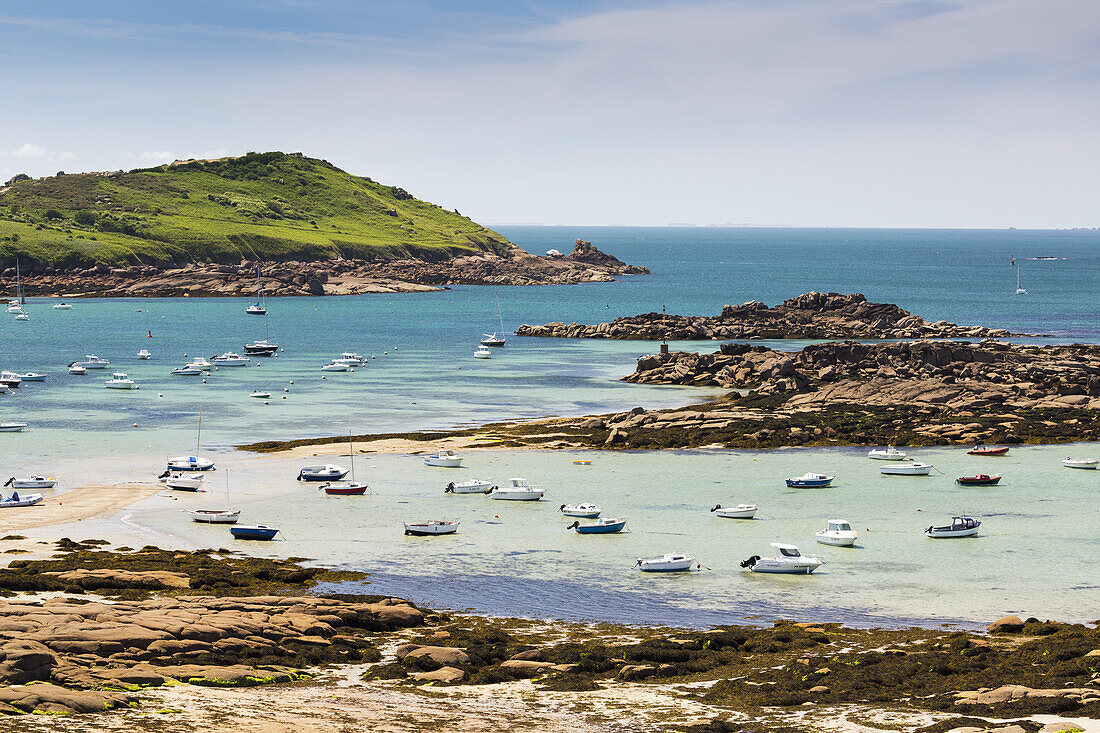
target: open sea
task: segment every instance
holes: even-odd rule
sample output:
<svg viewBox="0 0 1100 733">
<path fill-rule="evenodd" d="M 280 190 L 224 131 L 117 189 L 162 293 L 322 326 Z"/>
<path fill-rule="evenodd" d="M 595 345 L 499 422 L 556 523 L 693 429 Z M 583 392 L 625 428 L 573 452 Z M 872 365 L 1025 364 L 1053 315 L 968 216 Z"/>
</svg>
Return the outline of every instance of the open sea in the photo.
<svg viewBox="0 0 1100 733">
<path fill-rule="evenodd" d="M 1100 231 L 762 229 L 503 226 L 497 229 L 529 251 L 570 250 L 576 237 L 654 273 L 609 283 L 529 288 L 460 286 L 438 293 L 270 299 L 266 326 L 285 351 L 255 367 L 219 369 L 208 380 L 168 375 L 191 356 L 213 356 L 265 335 L 265 319 L 245 314 L 243 299 L 74 299 L 72 311 L 52 310 L 53 299 L 30 299 L 30 322 L 0 321 L 0 369 L 49 372 L 49 379 L 0 396 L 0 419 L 31 423 L 26 433 L 0 434 L 0 470 L 4 477 L 35 471 L 57 476 L 65 489 L 91 482 L 148 479 L 162 468 L 165 455 L 194 452 L 200 405 L 202 453 L 217 458 L 216 495 L 156 495 L 114 519 L 148 542 L 215 547 L 230 543 L 226 528 L 191 525 L 180 508 L 222 503 L 225 476 L 243 521 L 282 527 L 282 542 L 248 545 L 251 552 L 302 556 L 372 574 L 363 592 L 398 594 L 441 607 L 490 613 L 684 625 L 791 617 L 896 624 L 974 623 L 1010 613 L 1083 621 L 1095 619 L 1100 590 L 1092 558 L 1100 544 L 1100 472 L 1064 470 L 1059 463 L 1068 454 L 1100 457 L 1098 444 L 1016 448 L 1004 459 L 972 459 L 956 449 L 921 449 L 910 453 L 938 468 L 931 477 L 881 477 L 862 449 L 592 453 L 592 466 L 572 466 L 574 454 L 542 451 L 476 451 L 461 470 L 430 469 L 412 455 L 358 455 L 355 469 L 377 494 L 335 499 L 295 482 L 297 462 L 244 455 L 231 446 L 259 440 L 448 427 L 506 419 L 676 406 L 711 397 L 716 390 L 620 384 L 639 355 L 656 352 L 656 343 L 516 338 L 486 361 L 471 358 L 481 332 L 498 330 L 498 307 L 507 332 L 524 323 L 597 322 L 648 311 L 714 315 L 726 304 L 757 300 L 772 304 L 810 290 L 860 293 L 928 318 L 1051 335 L 1042 341 L 1100 343 Z M 781 539 L 827 561 L 812 577 L 759 576 L 741 572 L 738 562 Z M 546 501 L 529 505 L 442 494 L 445 483 L 477 476 L 499 483 L 520 475 L 547 489 Z M 628 534 L 582 537 L 566 530 L 557 505 L 587 499 L 628 520 Z M 671 577 L 633 572 L 634 559 L 667 552 L 697 554 L 703 570 Z M 922 528 L 948 519 L 953 511 L 983 516 L 981 537 L 940 543 L 923 538 Z M 855 549 L 816 546 L 813 535 L 830 518 L 849 519 L 862 535 Z M 462 520 L 457 536 L 424 539 L 402 537 L 401 521 L 442 517 Z M 837 474 L 834 489 L 788 491 L 782 478 L 808 471 Z M 319 367 L 345 350 L 372 356 L 368 367 L 322 376 Z M 709 507 L 745 502 L 761 505 L 754 521 L 716 520 Z M 956 488 L 952 477 L 976 470 L 1006 474 L 997 488 Z M 112 367 L 77 378 L 65 368 L 88 353 L 108 358 Z M 127 372 L 141 387 L 135 392 L 105 390 L 102 382 L 115 370 Z M 88 537 L 110 529 L 98 519 L 81 528 Z M 273 392 L 269 405 L 247 396 L 255 387 Z M 716 349 L 709 343 L 673 344 L 673 348 Z M 1025 295 L 1016 295 L 1016 258 Z M 155 355 L 149 362 L 135 358 L 142 347 Z"/>
</svg>

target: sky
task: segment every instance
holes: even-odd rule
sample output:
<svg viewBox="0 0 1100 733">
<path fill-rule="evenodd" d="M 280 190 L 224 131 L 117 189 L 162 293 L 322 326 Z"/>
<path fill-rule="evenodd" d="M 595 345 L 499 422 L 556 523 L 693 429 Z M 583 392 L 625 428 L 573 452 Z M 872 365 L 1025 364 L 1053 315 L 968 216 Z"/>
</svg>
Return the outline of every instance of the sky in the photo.
<svg viewBox="0 0 1100 733">
<path fill-rule="evenodd" d="M 138 168 L 175 159 L 271 150 L 300 151 L 408 191 L 485 223 L 664 225 L 668 223 L 808 226 L 1053 228 L 1100 225 L 1100 7 L 1095 0 L 727 0 L 723 2 L 532 0 L 193 0 L 170 2 L 139 0 L 0 0 L 0 183 L 13 175 Z"/>
</svg>

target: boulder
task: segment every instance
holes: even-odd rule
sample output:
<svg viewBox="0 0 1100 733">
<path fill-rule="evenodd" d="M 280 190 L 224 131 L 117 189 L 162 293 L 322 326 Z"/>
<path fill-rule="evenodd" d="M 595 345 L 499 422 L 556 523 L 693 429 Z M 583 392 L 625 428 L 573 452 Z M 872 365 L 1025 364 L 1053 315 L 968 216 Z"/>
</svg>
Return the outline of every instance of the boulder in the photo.
<svg viewBox="0 0 1100 733">
<path fill-rule="evenodd" d="M 991 633 L 1013 633 L 1022 631 L 1024 627 L 1024 622 L 1018 616 L 1010 615 L 1001 618 L 987 626 L 987 630 Z"/>
<path fill-rule="evenodd" d="M 448 683 L 458 682 L 466 676 L 464 670 L 449 666 L 445 666 L 430 672 L 411 673 L 409 676 L 414 679 L 425 681 Z"/>
<path fill-rule="evenodd" d="M 461 649 L 453 647 L 427 646 L 419 646 L 416 648 L 408 651 L 404 656 L 408 658 L 417 658 L 426 657 L 438 663 L 443 665 L 466 664 L 470 662 L 470 658 L 466 652 Z"/>
</svg>

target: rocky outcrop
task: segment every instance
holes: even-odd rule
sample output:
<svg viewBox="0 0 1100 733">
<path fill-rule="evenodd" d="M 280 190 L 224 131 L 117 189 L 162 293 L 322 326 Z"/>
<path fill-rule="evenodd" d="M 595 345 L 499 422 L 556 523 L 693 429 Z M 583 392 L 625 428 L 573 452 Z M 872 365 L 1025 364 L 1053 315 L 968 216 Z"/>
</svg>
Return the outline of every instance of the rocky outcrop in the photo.
<svg viewBox="0 0 1100 733">
<path fill-rule="evenodd" d="M 810 292 L 787 300 L 772 309 L 757 300 L 737 306 L 725 306 L 719 316 L 683 316 L 654 313 L 618 318 L 608 323 L 594 325 L 554 323 L 539 326 L 523 325 L 516 331 L 520 336 L 644 340 L 842 339 L 965 338 L 1005 337 L 1011 335 L 1008 331 L 977 326 L 961 326 L 944 321 L 929 322 L 892 304 L 868 302 L 863 295 Z"/>
<path fill-rule="evenodd" d="M 565 257 L 537 257 L 515 246 L 504 255 L 486 253 L 436 261 L 417 259 L 378 261 L 337 259 L 308 262 L 271 262 L 260 264 L 264 292 L 272 296 L 303 296 L 432 291 L 452 284 L 483 285 L 542 285 L 613 281 L 617 275 L 648 274 L 647 268 L 627 265 L 579 239 L 573 253 Z M 139 297 L 184 296 L 254 297 L 257 293 L 256 262 L 244 261 L 238 264 L 193 263 L 177 266 L 136 265 L 121 267 L 98 265 L 89 268 L 59 269 L 47 267 L 39 271 L 23 271 L 23 284 L 28 295 Z M 0 273 L 0 293 L 14 290 L 15 268 L 9 268 Z"/>
</svg>

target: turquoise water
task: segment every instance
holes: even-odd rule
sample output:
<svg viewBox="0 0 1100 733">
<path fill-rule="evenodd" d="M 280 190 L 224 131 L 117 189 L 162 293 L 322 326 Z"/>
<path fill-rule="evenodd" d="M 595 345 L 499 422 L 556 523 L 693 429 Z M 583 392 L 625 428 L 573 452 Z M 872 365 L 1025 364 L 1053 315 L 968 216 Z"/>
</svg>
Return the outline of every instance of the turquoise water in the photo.
<svg viewBox="0 0 1100 733">
<path fill-rule="evenodd" d="M 207 380 L 167 375 L 188 356 L 212 356 L 264 336 L 264 319 L 245 315 L 243 299 L 78 300 L 73 311 L 53 311 L 48 300 L 30 301 L 31 322 L 0 321 L 0 369 L 48 371 L 50 380 L 0 396 L 0 419 L 32 423 L 25 434 L 0 434 L 0 469 L 6 476 L 34 470 L 57 475 L 65 488 L 92 481 L 145 479 L 162 465 L 164 454 L 192 451 L 201 404 L 203 449 L 231 471 L 235 497 L 249 520 L 283 525 L 286 543 L 249 549 L 301 555 L 373 571 L 375 589 L 483 611 L 688 623 L 780 614 L 876 619 L 980 619 L 1011 610 L 1085 620 L 1095 615 L 1096 587 L 1075 553 L 1096 549 L 1097 513 L 1086 511 L 1100 475 L 1060 468 L 1062 453 L 1100 454 L 1097 446 L 1016 449 L 995 466 L 1007 476 L 998 489 L 958 489 L 945 477 L 881 479 L 862 451 L 699 452 L 599 454 L 590 469 L 572 467 L 568 453 L 476 452 L 459 476 L 484 475 L 498 484 L 517 474 L 549 488 L 547 501 L 536 507 L 441 494 L 445 478 L 410 456 L 371 456 L 358 466 L 380 495 L 342 503 L 295 484 L 293 461 L 260 462 L 232 452 L 231 445 L 263 439 L 432 428 L 512 418 L 680 405 L 715 394 L 714 390 L 632 385 L 617 382 L 654 343 L 514 338 L 488 362 L 471 358 L 480 333 L 496 330 L 498 298 L 506 329 L 553 320 L 595 322 L 645 311 L 716 314 L 724 304 L 756 299 L 773 303 L 809 290 L 857 291 L 929 318 L 1053 334 L 1058 341 L 1100 341 L 1100 236 L 1099 232 L 775 230 L 501 227 L 505 234 L 531 251 L 566 250 L 577 236 L 654 273 L 613 283 L 539 288 L 459 287 L 439 293 L 269 300 L 271 334 L 286 350 L 256 367 L 218 370 Z M 177 508 L 213 497 L 153 497 L 132 514 L 138 531 L 186 544 L 225 544 L 225 529 L 192 526 Z M 781 538 L 827 558 L 820 578 L 746 577 L 736 563 Z M 554 510 L 559 503 L 587 499 L 629 519 L 631 532 L 620 537 L 580 537 L 568 532 Z M 713 570 L 676 579 L 628 571 L 638 555 L 693 552 Z M 947 543 L 925 540 L 919 530 L 957 510 L 987 516 L 986 537 Z M 871 531 L 858 551 L 815 546 L 812 533 L 838 514 Z M 135 393 L 103 389 L 110 370 L 74 377 L 64 367 L 89 352 L 103 356 L 142 385 Z M 438 516 L 461 518 L 459 536 L 416 542 L 400 537 L 400 521 Z M 823 492 L 788 491 L 781 478 L 810 470 L 838 473 L 838 486 Z M 743 501 L 761 504 L 760 521 L 715 520 L 708 507 Z M 375 356 L 367 367 L 323 376 L 318 367 L 344 350 Z M 921 451 L 951 478 L 976 465 L 953 451 Z M 1019 258 L 1026 296 L 1016 296 L 1012 256 Z M 255 387 L 273 392 L 269 405 L 246 396 Z M 155 354 L 148 363 L 135 359 L 141 347 Z M 1054 575 L 1048 558 L 1068 558 Z"/>
</svg>

